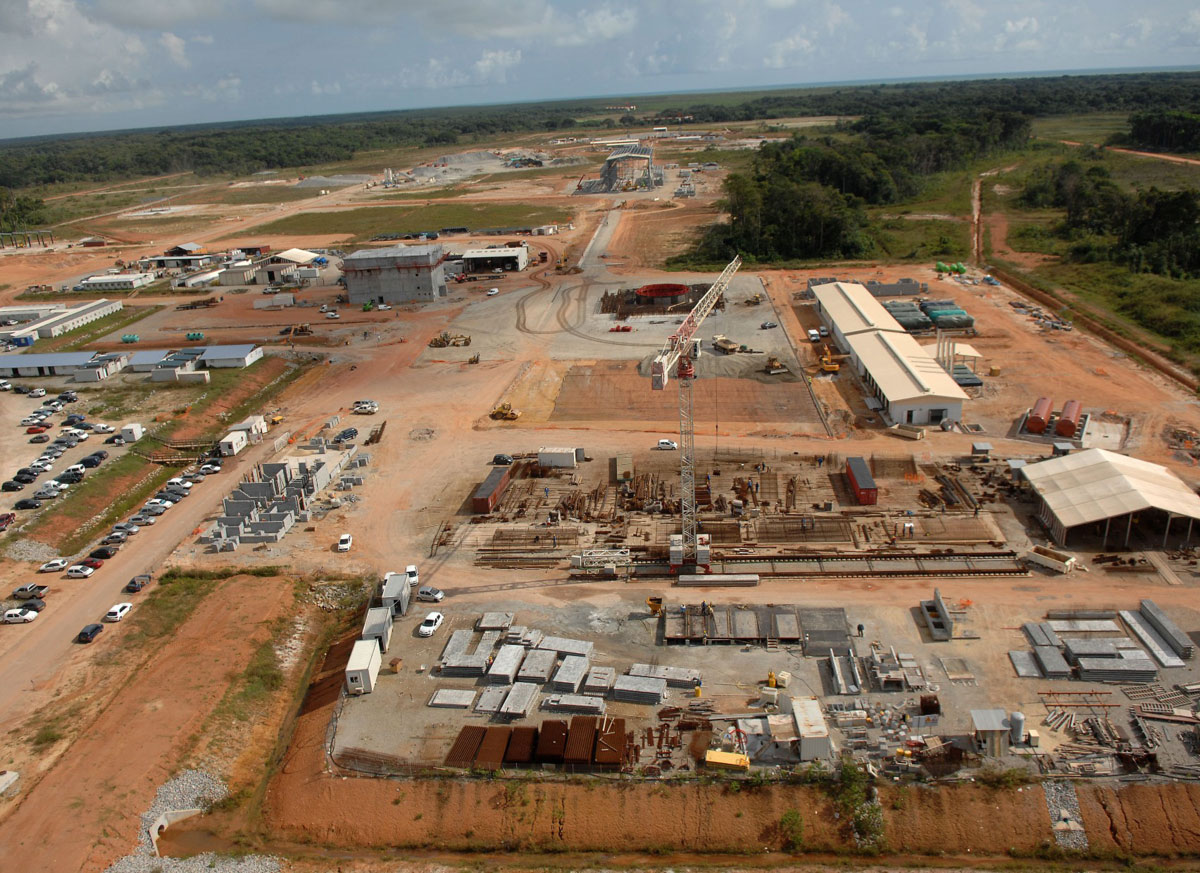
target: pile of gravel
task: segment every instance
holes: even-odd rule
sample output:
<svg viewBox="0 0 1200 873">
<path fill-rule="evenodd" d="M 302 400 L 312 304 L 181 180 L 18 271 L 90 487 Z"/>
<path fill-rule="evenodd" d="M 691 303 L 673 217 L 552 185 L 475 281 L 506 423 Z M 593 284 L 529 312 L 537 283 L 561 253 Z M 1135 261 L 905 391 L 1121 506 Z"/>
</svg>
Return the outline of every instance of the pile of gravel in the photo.
<svg viewBox="0 0 1200 873">
<path fill-rule="evenodd" d="M 13 541 L 8 547 L 6 551 L 7 556 L 12 560 L 27 561 L 39 563 L 43 563 L 57 557 L 58 553 L 48 545 L 31 539 L 24 538 Z"/>
<path fill-rule="evenodd" d="M 281 868 L 279 860 L 273 857 L 248 855 L 236 857 L 226 857 L 207 853 L 187 858 L 164 858 L 156 856 L 149 832 L 161 815 L 172 811 L 191 809 L 205 809 L 228 795 L 228 789 L 222 781 L 205 772 L 197 770 L 185 770 L 160 787 L 150 808 L 142 815 L 138 846 L 135 852 L 120 859 L 108 868 L 106 873 L 199 873 L 203 871 L 216 871 L 220 873 L 279 873 Z"/>
<path fill-rule="evenodd" d="M 1052 825 L 1060 825 L 1053 830 L 1058 845 L 1063 848 L 1083 851 L 1089 848 L 1088 838 L 1085 829 L 1070 830 L 1060 826 L 1065 813 L 1069 820 L 1082 826 L 1082 817 L 1074 785 L 1065 781 L 1043 781 L 1042 785 Z"/>
</svg>

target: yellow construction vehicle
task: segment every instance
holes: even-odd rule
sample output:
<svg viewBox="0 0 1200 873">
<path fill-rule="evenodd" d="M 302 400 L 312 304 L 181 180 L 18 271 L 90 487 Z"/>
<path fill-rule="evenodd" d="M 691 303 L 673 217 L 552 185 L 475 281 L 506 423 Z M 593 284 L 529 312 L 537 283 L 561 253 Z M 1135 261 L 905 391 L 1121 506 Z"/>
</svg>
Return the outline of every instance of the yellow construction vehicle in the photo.
<svg viewBox="0 0 1200 873">
<path fill-rule="evenodd" d="M 468 359 L 467 363 L 472 365 L 480 363 L 480 356 L 477 352 Z"/>
<path fill-rule="evenodd" d="M 452 335 L 447 332 L 443 332 L 430 340 L 428 345 L 432 348 L 459 347 L 471 346 L 471 336 L 467 335 Z"/>
<path fill-rule="evenodd" d="M 784 374 L 789 372 L 788 368 L 775 356 L 769 356 L 765 365 L 764 370 L 767 374 L 772 375 Z"/>
<path fill-rule="evenodd" d="M 760 293 L 756 293 L 749 298 L 744 302 L 748 305 L 759 305 L 762 303 L 763 295 Z"/>
<path fill-rule="evenodd" d="M 490 412 L 490 418 L 494 420 L 502 420 L 511 421 L 516 420 L 521 416 L 521 412 L 513 408 L 510 403 L 506 401 L 501 403 Z"/>
<path fill-rule="evenodd" d="M 663 598 L 658 596 L 646 598 L 646 603 L 652 616 L 657 616 L 661 613 L 663 606 Z"/>
<path fill-rule="evenodd" d="M 833 352 L 830 346 L 826 342 L 823 346 L 818 358 L 820 370 L 824 372 L 835 373 L 840 371 L 840 361 L 849 356 Z"/>
</svg>

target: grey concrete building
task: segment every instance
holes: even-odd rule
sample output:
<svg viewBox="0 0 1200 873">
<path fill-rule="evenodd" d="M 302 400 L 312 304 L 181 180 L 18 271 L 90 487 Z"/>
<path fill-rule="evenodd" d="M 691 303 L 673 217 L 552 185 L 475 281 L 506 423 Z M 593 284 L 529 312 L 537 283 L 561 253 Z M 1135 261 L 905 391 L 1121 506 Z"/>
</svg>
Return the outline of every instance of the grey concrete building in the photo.
<svg viewBox="0 0 1200 873">
<path fill-rule="evenodd" d="M 351 303 L 398 303 L 432 301 L 447 296 L 447 290 L 444 268 L 445 255 L 441 244 L 423 244 L 408 246 L 402 245 L 378 249 L 363 249 L 344 258 L 343 268 L 348 296 Z"/>
</svg>

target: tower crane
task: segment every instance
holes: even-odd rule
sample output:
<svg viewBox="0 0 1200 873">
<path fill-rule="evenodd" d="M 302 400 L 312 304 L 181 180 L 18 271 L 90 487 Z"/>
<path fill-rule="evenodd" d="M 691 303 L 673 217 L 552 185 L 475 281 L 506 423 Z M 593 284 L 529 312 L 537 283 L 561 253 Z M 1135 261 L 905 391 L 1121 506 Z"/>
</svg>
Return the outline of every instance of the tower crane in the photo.
<svg viewBox="0 0 1200 873">
<path fill-rule="evenodd" d="M 669 337 L 651 365 L 652 389 L 664 391 L 673 372 L 679 384 L 680 434 L 680 483 L 682 526 L 682 553 L 672 545 L 670 565 L 673 573 L 683 566 L 701 566 L 707 571 L 709 567 L 706 548 L 704 555 L 698 555 L 698 524 L 695 491 L 695 464 L 693 402 L 694 360 L 699 350 L 697 336 L 700 327 L 728 286 L 741 264 L 741 258 L 736 255 L 686 317 L 678 330 Z"/>
</svg>

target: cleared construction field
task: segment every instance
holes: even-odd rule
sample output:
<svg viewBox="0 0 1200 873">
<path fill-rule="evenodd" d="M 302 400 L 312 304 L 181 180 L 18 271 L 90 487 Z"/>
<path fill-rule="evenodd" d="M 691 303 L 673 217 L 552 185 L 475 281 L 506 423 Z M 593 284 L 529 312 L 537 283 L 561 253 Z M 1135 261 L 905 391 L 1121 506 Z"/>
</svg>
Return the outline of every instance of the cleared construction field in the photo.
<svg viewBox="0 0 1200 873">
<path fill-rule="evenodd" d="M 568 221 L 572 215 L 569 210 L 548 206 L 506 203 L 455 203 L 435 206 L 391 206 L 296 214 L 260 227 L 261 234 L 350 234 L 361 240 L 382 233 L 413 233 L 451 227 L 481 228 L 538 225 Z"/>
</svg>

